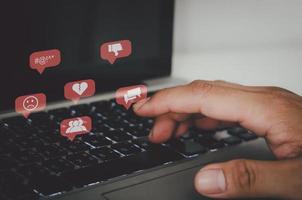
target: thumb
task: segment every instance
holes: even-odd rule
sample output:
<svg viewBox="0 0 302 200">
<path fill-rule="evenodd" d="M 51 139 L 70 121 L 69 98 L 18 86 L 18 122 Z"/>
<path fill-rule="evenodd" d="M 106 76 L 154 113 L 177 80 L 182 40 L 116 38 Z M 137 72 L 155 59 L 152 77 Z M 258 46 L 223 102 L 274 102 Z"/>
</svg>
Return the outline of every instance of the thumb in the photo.
<svg viewBox="0 0 302 200">
<path fill-rule="evenodd" d="M 198 192 L 203 195 L 214 198 L 236 198 L 275 197 L 282 198 L 297 199 L 302 197 L 302 160 L 267 161 L 239 160 L 234 160 L 228 162 L 208 165 L 200 170 L 195 177 L 195 187 Z"/>
</svg>

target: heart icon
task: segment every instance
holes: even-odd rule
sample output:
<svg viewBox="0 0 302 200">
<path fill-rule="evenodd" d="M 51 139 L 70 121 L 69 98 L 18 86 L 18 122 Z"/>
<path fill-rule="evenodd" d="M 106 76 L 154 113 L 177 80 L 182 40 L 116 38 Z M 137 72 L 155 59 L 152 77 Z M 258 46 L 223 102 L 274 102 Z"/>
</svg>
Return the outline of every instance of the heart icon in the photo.
<svg viewBox="0 0 302 200">
<path fill-rule="evenodd" d="M 81 96 L 87 89 L 88 87 L 88 83 L 86 82 L 82 82 L 80 83 L 76 83 L 72 85 L 72 90 L 77 93 L 77 94 Z"/>
</svg>

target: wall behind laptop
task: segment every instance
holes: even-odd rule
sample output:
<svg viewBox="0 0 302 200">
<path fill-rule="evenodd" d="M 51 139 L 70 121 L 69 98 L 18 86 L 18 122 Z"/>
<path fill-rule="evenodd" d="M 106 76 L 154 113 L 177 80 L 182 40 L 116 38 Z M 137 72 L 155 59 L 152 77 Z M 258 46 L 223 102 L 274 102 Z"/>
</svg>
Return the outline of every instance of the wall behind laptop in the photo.
<svg viewBox="0 0 302 200">
<path fill-rule="evenodd" d="M 173 74 L 188 79 L 224 79 L 230 81 L 239 82 L 244 84 L 263 85 L 275 85 L 282 86 L 302 94 L 302 0 L 181 0 L 176 0 L 175 34 L 174 37 L 174 69 Z"/>
</svg>

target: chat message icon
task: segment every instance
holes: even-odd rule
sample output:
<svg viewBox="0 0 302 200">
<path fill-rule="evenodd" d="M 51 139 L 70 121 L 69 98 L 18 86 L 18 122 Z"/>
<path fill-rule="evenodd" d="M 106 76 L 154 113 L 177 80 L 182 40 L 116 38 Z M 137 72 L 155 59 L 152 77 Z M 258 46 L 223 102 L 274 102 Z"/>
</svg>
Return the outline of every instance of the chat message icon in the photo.
<svg viewBox="0 0 302 200">
<path fill-rule="evenodd" d="M 70 141 L 72 141 L 79 135 L 84 135 L 90 133 L 90 132 L 92 128 L 92 121 L 90 117 L 86 116 L 81 116 L 83 117 L 72 118 L 63 120 L 60 125 L 60 132 L 63 137 L 67 137 Z"/>
<path fill-rule="evenodd" d="M 65 98 L 74 102 L 75 103 L 76 103 L 82 98 L 86 97 L 90 97 L 94 95 L 95 93 L 95 84 L 94 80 L 90 79 L 86 80 L 81 80 L 67 83 L 64 87 L 64 94 Z"/>
<path fill-rule="evenodd" d="M 120 41 L 108 42 L 101 45 L 100 50 L 100 55 L 102 59 L 107 60 L 110 64 L 114 64 L 115 62 L 118 58 L 122 58 L 130 56 L 132 52 L 132 45 L 131 41 L 127 40 L 122 40 Z"/>
<path fill-rule="evenodd" d="M 29 118 L 28 117 L 31 113 L 40 111 L 46 108 L 46 95 L 42 93 L 38 93 L 38 94 L 27 95 L 16 98 L 15 103 L 15 108 L 16 112 L 22 114 L 25 118 Z"/>
<path fill-rule="evenodd" d="M 35 52 L 30 55 L 30 68 L 36 70 L 41 74 L 43 73 L 46 68 L 50 68 L 58 66 L 61 62 L 61 52 L 57 49 L 52 49 L 54 50 L 50 50 Z"/>
<path fill-rule="evenodd" d="M 133 103 L 135 103 L 147 97 L 147 87 L 144 85 L 137 85 L 133 86 L 130 86 L 121 88 L 116 91 L 116 100 L 117 104 L 124 106 L 127 109 L 129 109 Z"/>
</svg>

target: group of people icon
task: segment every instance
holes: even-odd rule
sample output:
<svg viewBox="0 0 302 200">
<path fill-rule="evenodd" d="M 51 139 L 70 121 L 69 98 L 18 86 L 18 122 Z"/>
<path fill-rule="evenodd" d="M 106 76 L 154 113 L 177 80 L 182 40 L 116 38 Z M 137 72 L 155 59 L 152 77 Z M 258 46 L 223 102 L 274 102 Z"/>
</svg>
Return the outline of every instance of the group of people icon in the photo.
<svg viewBox="0 0 302 200">
<path fill-rule="evenodd" d="M 76 119 L 78 120 L 73 120 L 68 123 L 68 127 L 69 126 L 66 131 L 66 134 L 73 133 L 81 132 L 83 131 L 87 131 L 87 129 L 84 125 L 84 121 L 80 118 Z"/>
</svg>

